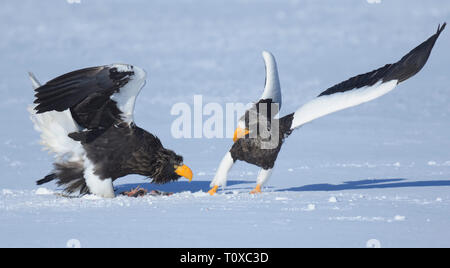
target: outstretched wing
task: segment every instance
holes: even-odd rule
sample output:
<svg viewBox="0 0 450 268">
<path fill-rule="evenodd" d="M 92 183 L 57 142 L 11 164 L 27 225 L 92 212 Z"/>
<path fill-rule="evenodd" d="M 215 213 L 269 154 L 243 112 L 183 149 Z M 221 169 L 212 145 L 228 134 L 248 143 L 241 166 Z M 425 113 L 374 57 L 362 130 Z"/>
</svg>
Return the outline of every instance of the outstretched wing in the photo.
<svg viewBox="0 0 450 268">
<path fill-rule="evenodd" d="M 50 81 L 44 85 L 35 89 L 36 105 L 35 109 L 38 114 L 53 111 L 61 112 L 69 109 L 73 118 L 80 127 L 88 129 L 101 129 L 110 127 L 113 124 L 119 124 L 124 122 L 130 125 L 133 121 L 133 115 L 135 100 L 141 89 L 145 83 L 146 73 L 141 69 L 132 65 L 120 64 L 113 64 L 111 65 L 87 68 L 71 72 L 56 78 Z"/>
<path fill-rule="evenodd" d="M 404 81 L 418 73 L 426 63 L 433 47 L 437 39 L 446 26 L 446 22 L 441 26 L 439 26 L 437 32 L 424 42 L 412 50 L 397 62 L 392 64 L 388 64 L 383 67 L 368 73 L 362 74 L 351 78 L 328 89 L 323 92 L 315 99 L 307 103 L 298 109 L 294 114 L 291 129 L 299 127 L 313 120 L 334 112 L 358 105 L 375 99 L 389 92 L 395 88 L 397 84 Z"/>
<path fill-rule="evenodd" d="M 250 107 L 239 120 L 238 125 L 241 129 L 248 128 L 249 124 L 256 123 L 258 122 L 248 122 L 252 119 L 257 119 L 260 113 L 264 115 L 264 118 L 272 118 L 276 116 L 281 108 L 282 100 L 281 93 L 281 89 L 279 79 L 277 66 L 275 58 L 270 52 L 264 51 L 263 50 L 262 55 L 264 60 L 266 73 L 264 90 L 259 100 Z"/>
</svg>

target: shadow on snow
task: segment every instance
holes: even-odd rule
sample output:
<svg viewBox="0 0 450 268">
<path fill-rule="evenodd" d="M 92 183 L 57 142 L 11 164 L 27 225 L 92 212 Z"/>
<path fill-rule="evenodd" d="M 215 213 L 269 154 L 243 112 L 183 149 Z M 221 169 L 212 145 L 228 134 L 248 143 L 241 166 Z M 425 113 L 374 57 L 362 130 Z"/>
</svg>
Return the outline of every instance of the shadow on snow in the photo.
<svg viewBox="0 0 450 268">
<path fill-rule="evenodd" d="M 373 189 L 399 188 L 414 187 L 435 187 L 450 186 L 450 180 L 411 181 L 403 178 L 394 178 L 390 179 L 378 179 L 370 180 L 348 181 L 338 184 L 313 184 L 295 187 L 274 190 L 278 192 L 287 191 L 301 192 L 316 191 L 339 191 L 350 190 Z M 157 190 L 165 192 L 181 192 L 186 191 L 195 192 L 202 191 L 207 192 L 210 188 L 210 181 L 193 181 L 190 183 L 186 181 L 179 181 L 161 185 L 145 182 L 147 183 L 136 183 L 117 185 L 115 188 L 116 193 L 120 193 L 124 191 L 128 191 L 137 187 L 141 187 L 149 191 L 153 190 Z M 236 180 L 238 181 L 228 181 L 228 186 L 238 185 L 242 184 L 242 186 L 235 189 L 251 189 L 247 185 L 253 182 L 249 181 Z"/>
<path fill-rule="evenodd" d="M 195 192 L 202 191 L 207 192 L 210 188 L 210 181 L 194 181 L 190 182 L 184 181 L 176 181 L 178 182 L 173 182 L 165 184 L 160 185 L 147 182 L 145 183 L 136 183 L 117 185 L 115 187 L 115 192 L 120 193 L 134 188 L 139 187 L 143 188 L 149 191 L 156 190 L 166 192 L 174 192 L 174 193 L 186 191 Z M 239 180 L 237 181 L 228 181 L 226 185 L 231 186 L 241 184 L 248 184 L 252 182 Z"/>
<path fill-rule="evenodd" d="M 348 181 L 341 184 L 314 184 L 277 190 L 278 191 L 296 191 L 300 192 L 315 191 L 338 191 L 349 190 L 372 189 L 399 188 L 408 187 L 427 187 L 446 186 L 450 186 L 450 180 L 441 180 L 419 181 L 408 181 L 407 179 L 399 178 L 394 178 L 392 179 L 378 179 L 370 180 Z"/>
</svg>

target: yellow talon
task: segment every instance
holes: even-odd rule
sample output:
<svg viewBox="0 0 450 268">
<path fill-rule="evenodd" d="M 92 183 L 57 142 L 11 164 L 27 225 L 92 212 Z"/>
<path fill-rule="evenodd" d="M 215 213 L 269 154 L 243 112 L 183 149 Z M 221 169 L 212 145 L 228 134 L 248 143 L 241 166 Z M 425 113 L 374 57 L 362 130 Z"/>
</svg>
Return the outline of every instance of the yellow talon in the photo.
<svg viewBox="0 0 450 268">
<path fill-rule="evenodd" d="M 211 189 L 207 192 L 212 196 L 216 193 L 219 186 L 217 185 L 215 186 Z"/>
<path fill-rule="evenodd" d="M 261 189 L 261 185 L 257 184 L 255 188 L 249 193 L 254 194 L 258 194 L 262 192 Z"/>
</svg>

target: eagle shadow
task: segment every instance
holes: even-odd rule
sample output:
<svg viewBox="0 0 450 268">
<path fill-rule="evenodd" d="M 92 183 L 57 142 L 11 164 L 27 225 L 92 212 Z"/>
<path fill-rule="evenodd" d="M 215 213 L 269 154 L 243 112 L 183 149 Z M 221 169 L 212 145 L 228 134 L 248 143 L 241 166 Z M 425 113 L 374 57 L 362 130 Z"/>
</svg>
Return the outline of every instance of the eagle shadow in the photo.
<svg viewBox="0 0 450 268">
<path fill-rule="evenodd" d="M 340 184 L 313 184 L 301 186 L 274 190 L 276 192 L 290 191 L 295 192 L 336 191 L 370 189 L 402 188 L 405 187 L 436 187 L 450 186 L 450 180 L 411 181 L 404 178 L 390 178 L 386 179 L 361 180 L 355 181 L 346 181 Z M 193 192 L 204 191 L 204 192 L 208 191 L 210 185 L 210 181 L 194 181 L 190 182 L 184 181 L 179 181 L 161 185 L 147 182 L 143 183 L 133 183 L 118 185 L 115 188 L 116 194 L 133 189 L 138 187 L 146 189 L 147 191 L 156 190 L 164 192 L 171 192 L 175 193 L 187 191 Z M 249 181 L 239 180 L 231 180 L 227 183 L 229 187 L 235 185 L 237 190 L 244 190 L 248 188 Z M 276 187 L 267 187 L 271 189 Z"/>
<path fill-rule="evenodd" d="M 419 181 L 408 181 L 408 179 L 402 178 L 392 178 L 388 179 L 377 179 L 369 180 L 347 181 L 340 184 L 313 184 L 277 190 L 278 191 L 295 191 L 299 192 L 318 191 L 338 191 L 349 190 L 372 189 L 401 188 L 406 187 L 433 187 L 450 186 L 450 180 L 441 180 Z"/>
<path fill-rule="evenodd" d="M 209 190 L 210 185 L 210 181 L 194 181 L 190 182 L 184 181 L 176 181 L 178 182 L 173 182 L 165 184 L 156 184 L 147 182 L 145 183 L 136 183 L 124 184 L 115 186 L 115 190 L 116 194 L 133 189 L 138 187 L 143 188 L 148 191 L 156 190 L 164 192 L 171 192 L 176 193 L 188 191 L 193 192 L 203 191 L 206 192 Z M 241 184 L 247 184 L 250 182 L 248 181 L 237 180 L 239 181 L 230 181 L 226 184 L 229 186 Z"/>
</svg>

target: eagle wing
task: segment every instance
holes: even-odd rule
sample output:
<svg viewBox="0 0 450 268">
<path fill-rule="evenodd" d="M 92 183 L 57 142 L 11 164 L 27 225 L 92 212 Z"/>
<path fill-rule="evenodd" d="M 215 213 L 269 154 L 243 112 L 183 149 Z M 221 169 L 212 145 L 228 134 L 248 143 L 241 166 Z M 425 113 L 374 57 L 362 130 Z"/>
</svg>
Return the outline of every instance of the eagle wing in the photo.
<svg viewBox="0 0 450 268">
<path fill-rule="evenodd" d="M 266 75 L 265 82 L 265 86 L 263 94 L 259 100 L 266 100 L 271 99 L 273 103 L 277 103 L 279 109 L 281 109 L 282 99 L 281 92 L 281 88 L 279 80 L 278 71 L 276 62 L 275 58 L 271 53 L 267 51 L 263 51 L 262 55 L 265 63 Z"/>
<path fill-rule="evenodd" d="M 299 108 L 294 114 L 291 129 L 299 127 L 311 121 L 331 113 L 361 104 L 375 99 L 393 90 L 399 83 L 404 81 L 413 76 L 420 71 L 427 61 L 434 45 L 441 32 L 445 29 L 446 23 L 441 26 L 439 26 L 437 32 L 428 39 L 408 53 L 396 63 L 390 64 L 370 72 L 353 77 L 330 88 L 321 93 L 318 97 Z"/>
<path fill-rule="evenodd" d="M 35 89 L 35 109 L 37 114 L 53 111 L 62 112 L 69 109 L 75 122 L 83 129 L 94 130 L 108 128 L 114 124 L 120 124 L 125 123 L 129 125 L 133 122 L 133 114 L 136 97 L 145 83 L 146 73 L 141 69 L 132 65 L 122 64 L 114 64 L 110 65 L 87 68 L 71 72 L 58 77 Z"/>
</svg>

